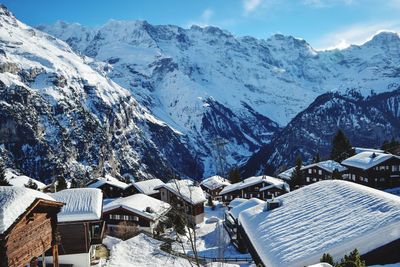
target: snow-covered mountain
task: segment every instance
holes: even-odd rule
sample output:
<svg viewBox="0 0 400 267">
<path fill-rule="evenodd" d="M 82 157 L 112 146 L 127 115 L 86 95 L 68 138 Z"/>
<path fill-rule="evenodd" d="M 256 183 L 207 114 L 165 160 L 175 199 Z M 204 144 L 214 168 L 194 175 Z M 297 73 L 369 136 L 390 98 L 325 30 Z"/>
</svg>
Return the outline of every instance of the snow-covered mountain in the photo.
<svg viewBox="0 0 400 267">
<path fill-rule="evenodd" d="M 362 46 L 352 46 L 344 50 L 316 51 L 304 40 L 278 34 L 264 40 L 247 37 L 236 37 L 228 32 L 215 27 L 207 27 L 203 28 L 196 26 L 186 29 L 170 25 L 152 25 L 144 21 L 111 21 L 98 28 L 89 28 L 76 24 L 68 24 L 60 21 L 53 25 L 43 25 L 38 28 L 66 41 L 74 50 L 104 63 L 94 65 L 117 83 L 132 92 L 139 102 L 150 110 L 153 115 L 187 137 L 187 141 L 204 164 L 206 175 L 214 171 L 214 157 L 210 157 L 215 147 L 212 142 L 220 135 L 230 142 L 225 148 L 228 163 L 232 165 L 245 161 L 251 154 L 270 142 L 274 134 L 279 133 L 281 127 L 285 127 L 297 114 L 307 108 L 318 96 L 327 92 L 339 92 L 343 94 L 350 91 L 356 91 L 365 97 L 371 94 L 391 91 L 399 85 L 400 57 L 400 39 L 397 33 L 383 32 L 378 34 Z"/>
<path fill-rule="evenodd" d="M 182 141 L 182 136 L 163 122 L 151 115 L 149 111 L 134 99 L 131 92 L 123 88 L 90 66 L 92 59 L 75 54 L 68 44 L 18 21 L 5 7 L 1 5 L 0 10 L 0 143 L 1 157 L 6 158 L 8 164 L 20 170 L 26 175 L 43 180 L 62 173 L 67 177 L 84 178 L 88 175 L 101 175 L 104 171 L 143 178 L 156 176 L 164 177 L 173 171 L 190 177 L 197 165 L 193 155 Z"/>
</svg>

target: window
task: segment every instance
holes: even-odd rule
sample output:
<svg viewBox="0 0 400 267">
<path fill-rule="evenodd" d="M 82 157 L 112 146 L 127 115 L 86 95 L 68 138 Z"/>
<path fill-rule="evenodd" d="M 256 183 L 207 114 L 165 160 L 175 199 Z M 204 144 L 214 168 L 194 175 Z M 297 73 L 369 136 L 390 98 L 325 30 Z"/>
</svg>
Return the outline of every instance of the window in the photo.
<svg viewBox="0 0 400 267">
<path fill-rule="evenodd" d="M 312 169 L 308 169 L 308 173 L 311 174 L 312 174 Z"/>
<path fill-rule="evenodd" d="M 137 216 L 133 216 L 132 220 L 133 218 L 133 221 L 139 221 L 139 217 Z"/>
<path fill-rule="evenodd" d="M 318 174 L 321 175 L 322 175 L 322 170 L 318 170 Z"/>
<path fill-rule="evenodd" d="M 247 193 L 245 193 L 244 196 L 244 198 L 247 198 Z"/>
<path fill-rule="evenodd" d="M 250 198 L 254 197 L 253 196 L 253 194 L 250 194 Z"/>
<path fill-rule="evenodd" d="M 310 177 L 306 177 L 306 182 L 310 182 Z"/>
</svg>

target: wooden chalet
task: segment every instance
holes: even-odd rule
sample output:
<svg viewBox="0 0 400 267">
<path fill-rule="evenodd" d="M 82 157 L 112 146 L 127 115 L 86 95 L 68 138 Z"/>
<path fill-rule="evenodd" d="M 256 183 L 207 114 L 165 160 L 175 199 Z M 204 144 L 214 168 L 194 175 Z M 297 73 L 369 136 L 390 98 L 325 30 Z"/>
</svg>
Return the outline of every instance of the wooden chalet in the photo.
<svg viewBox="0 0 400 267">
<path fill-rule="evenodd" d="M 0 267 L 18 267 L 30 265 L 37 266 L 38 258 L 41 257 L 43 261 L 45 252 L 49 252 L 52 256 L 47 260 L 55 266 L 59 266 L 58 260 L 57 231 L 57 214 L 60 210 L 63 204 L 54 200 L 54 199 L 43 193 L 23 187 L 8 186 L 4 187 L 0 187 Z"/>
<path fill-rule="evenodd" d="M 238 219 L 241 212 L 248 209 L 260 204 L 265 203 L 265 202 L 261 200 L 256 198 L 251 199 L 247 200 L 229 210 L 226 210 L 224 216 L 224 226 L 229 235 L 231 242 L 236 248 L 236 249 L 242 253 L 248 253 L 247 247 L 241 234 L 238 230 L 239 225 L 238 223 Z"/>
<path fill-rule="evenodd" d="M 386 189 L 400 186 L 400 156 L 385 153 L 371 152 L 366 151 L 355 155 L 343 161 L 342 160 L 342 165 L 346 166 L 348 170 L 344 177 L 344 179 L 379 189 Z"/>
<path fill-rule="evenodd" d="M 109 175 L 105 175 L 105 177 L 96 178 L 88 183 L 87 183 L 86 187 L 91 188 L 96 188 L 100 189 L 103 193 L 103 197 L 106 198 L 115 198 L 122 197 L 126 195 L 126 191 L 124 191 L 128 188 L 129 184 L 127 184 L 121 181 L 116 178 Z"/>
<path fill-rule="evenodd" d="M 216 175 L 205 179 L 200 183 L 200 185 L 204 192 L 205 192 L 207 197 L 211 196 L 210 197 L 215 200 L 222 200 L 220 195 L 219 194 L 223 188 L 231 184 L 228 180 L 220 176 Z"/>
<path fill-rule="evenodd" d="M 222 198 L 222 201 L 227 204 L 236 198 L 245 198 L 243 199 L 258 198 L 264 200 L 284 194 L 290 191 L 289 186 L 287 183 L 277 178 L 272 177 L 264 175 L 265 176 L 256 176 L 245 179 L 243 181 L 226 186 L 223 190 L 219 193 Z"/>
<path fill-rule="evenodd" d="M 89 267 L 92 261 L 96 258 L 95 251 L 96 245 L 101 245 L 105 230 L 104 222 L 102 219 L 102 194 L 101 190 L 92 188 L 78 188 L 74 189 L 67 189 L 56 193 L 50 194 L 53 198 L 66 204 L 58 215 L 58 229 L 60 236 L 60 241 L 58 249 L 59 253 L 59 262 L 63 264 L 71 264 L 75 267 Z"/>
<path fill-rule="evenodd" d="M 147 180 L 135 182 L 129 185 L 125 190 L 125 195 L 127 196 L 140 193 L 144 194 L 157 199 L 161 199 L 160 191 L 155 189 L 157 187 L 164 184 L 160 179 L 149 179 L 151 180 Z"/>
<path fill-rule="evenodd" d="M 188 221 L 193 224 L 198 224 L 204 221 L 204 203 L 206 200 L 203 190 L 199 186 L 195 186 L 192 181 L 188 180 L 173 180 L 168 183 L 159 186 L 154 189 L 160 190 L 161 194 L 161 200 L 165 202 L 170 204 L 173 209 L 179 210 L 186 214 Z"/>
<path fill-rule="evenodd" d="M 347 169 L 347 168 L 343 166 L 339 163 L 335 161 L 331 160 L 326 160 L 328 161 L 323 161 L 305 166 L 302 167 L 301 170 L 303 174 L 304 180 L 306 185 L 320 181 L 332 179 L 332 176 L 335 171 L 339 173 L 340 176 L 342 176 L 346 173 Z"/>
<path fill-rule="evenodd" d="M 122 198 L 117 199 L 105 205 L 103 209 L 103 217 L 106 223 L 108 232 L 110 235 L 122 238 L 124 237 L 118 235 L 120 235 L 130 231 L 126 228 L 132 227 L 132 232 L 137 231 L 144 231 L 153 235 L 157 230 L 157 226 L 159 223 L 165 216 L 171 208 L 169 204 L 155 198 L 140 193 Z"/>
<path fill-rule="evenodd" d="M 367 265 L 382 265 L 400 262 L 400 234 L 399 230 L 400 206 L 400 197 L 351 182 L 340 180 L 327 180 L 312 184 L 276 198 L 273 203 L 261 204 L 243 211 L 239 215 L 239 232 L 257 266 L 279 267 L 284 266 L 308 266 L 319 263 L 322 255 L 327 252 L 333 257 L 334 261 L 338 261 L 345 255 L 357 248 Z"/>
</svg>

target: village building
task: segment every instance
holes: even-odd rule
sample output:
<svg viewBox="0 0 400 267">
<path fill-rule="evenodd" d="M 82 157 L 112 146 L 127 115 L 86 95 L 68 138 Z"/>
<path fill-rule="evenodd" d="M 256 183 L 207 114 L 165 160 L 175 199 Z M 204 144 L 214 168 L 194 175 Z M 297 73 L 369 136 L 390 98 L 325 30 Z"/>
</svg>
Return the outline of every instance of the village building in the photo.
<svg viewBox="0 0 400 267">
<path fill-rule="evenodd" d="M 219 194 L 222 196 L 222 200 L 224 203 L 228 203 L 236 198 L 240 198 L 249 199 L 254 197 L 263 200 L 270 199 L 277 196 L 281 195 L 290 191 L 288 184 L 280 179 L 264 175 L 262 176 L 256 176 L 245 179 L 243 181 L 226 186 Z"/>
<path fill-rule="evenodd" d="M 341 178 L 344 175 L 347 170 L 347 168 L 343 166 L 339 163 L 335 161 L 331 160 L 326 160 L 328 161 L 323 161 L 305 166 L 301 168 L 305 182 L 305 186 L 306 185 L 319 181 L 332 179 L 332 177 L 335 171 L 336 171 Z"/>
<path fill-rule="evenodd" d="M 240 198 L 236 198 L 234 199 L 227 205 L 228 211 L 237 206 L 247 201 L 249 199 Z"/>
<path fill-rule="evenodd" d="M 242 253 L 248 253 L 246 245 L 241 235 L 238 231 L 238 220 L 239 214 L 243 211 L 265 202 L 261 200 L 256 198 L 251 198 L 253 199 L 246 200 L 240 204 L 235 206 L 230 210 L 226 210 L 224 216 L 224 226 L 229 235 L 232 244 Z"/>
<path fill-rule="evenodd" d="M 220 176 L 216 175 L 210 177 L 203 180 L 200 184 L 201 187 L 206 194 L 207 198 L 210 196 L 212 199 L 217 200 L 221 200 L 221 196 L 219 196 L 220 191 L 225 187 L 231 184 L 228 180 Z"/>
<path fill-rule="evenodd" d="M 347 173 L 344 175 L 344 179 L 365 185 L 376 188 L 383 189 L 391 188 L 400 186 L 400 157 L 392 154 L 371 152 L 362 152 L 342 161 L 342 165 L 346 166 L 348 169 Z"/>
<path fill-rule="evenodd" d="M 155 189 L 157 187 L 164 184 L 164 182 L 159 179 L 149 179 L 151 180 L 147 180 L 135 182 L 128 186 L 125 191 L 127 192 L 125 194 L 126 196 L 135 194 L 140 193 L 159 199 L 161 198 L 160 191 Z"/>
<path fill-rule="evenodd" d="M 61 211 L 58 215 L 58 230 L 60 235 L 59 254 L 59 262 L 63 264 L 73 264 L 74 267 L 90 267 L 91 261 L 95 259 L 95 249 L 97 245 L 101 245 L 105 230 L 105 225 L 102 219 L 102 194 L 101 190 L 92 188 L 77 188 L 63 190 L 49 195 L 60 202 L 65 203 Z"/>
<path fill-rule="evenodd" d="M 45 252 L 49 251 L 51 257 L 46 261 L 54 266 L 58 266 L 57 239 L 57 215 L 64 203 L 57 202 L 51 197 L 38 191 L 18 186 L 2 186 L 0 189 L 0 267 L 17 267 L 26 266 L 30 263 L 32 267 L 36 265 L 40 256 L 43 261 Z"/>
<path fill-rule="evenodd" d="M 292 178 L 292 175 L 294 171 L 296 168 L 297 167 L 292 167 L 278 174 L 277 177 L 285 181 L 286 182 L 290 182 Z M 302 165 L 301 167 L 303 167 Z"/>
<path fill-rule="evenodd" d="M 30 181 L 37 186 L 37 190 L 43 190 L 46 186 L 45 184 L 37 180 L 24 175 L 19 174 L 15 171 L 11 169 L 6 169 L 5 176 L 10 185 L 15 186 L 25 187 Z"/>
<path fill-rule="evenodd" d="M 199 186 L 195 186 L 192 181 L 188 180 L 173 180 L 168 183 L 156 187 L 161 193 L 161 200 L 170 204 L 172 208 L 182 212 L 186 215 L 189 222 L 193 224 L 198 224 L 204 222 L 204 203 L 206 200 L 203 190 Z"/>
<path fill-rule="evenodd" d="M 118 237 L 118 233 L 126 231 L 126 227 L 131 227 L 133 231 L 144 231 L 153 235 L 157 229 L 158 224 L 163 220 L 168 212 L 172 208 L 169 204 L 157 199 L 140 193 L 126 197 L 117 199 L 105 205 L 103 209 L 103 217 L 106 222 L 107 228 L 110 235 Z"/>
<path fill-rule="evenodd" d="M 386 264 L 400 262 L 400 254 L 395 252 L 400 251 L 400 197 L 391 194 L 354 183 L 341 180 L 326 180 L 306 186 L 275 199 L 275 205 L 261 204 L 240 213 L 239 218 L 239 231 L 242 235 L 256 264 L 272 267 L 287 266 L 308 266 L 319 262 L 322 255 L 328 252 L 336 261 L 357 248 L 367 265 Z"/>
<path fill-rule="evenodd" d="M 121 181 L 116 178 L 109 175 L 105 175 L 105 177 L 103 177 L 97 178 L 89 182 L 86 186 L 86 187 L 91 188 L 96 188 L 100 189 L 103 193 L 103 197 L 106 198 L 116 198 L 125 196 L 126 192 L 125 190 L 128 188 L 129 184 L 125 183 Z"/>
</svg>

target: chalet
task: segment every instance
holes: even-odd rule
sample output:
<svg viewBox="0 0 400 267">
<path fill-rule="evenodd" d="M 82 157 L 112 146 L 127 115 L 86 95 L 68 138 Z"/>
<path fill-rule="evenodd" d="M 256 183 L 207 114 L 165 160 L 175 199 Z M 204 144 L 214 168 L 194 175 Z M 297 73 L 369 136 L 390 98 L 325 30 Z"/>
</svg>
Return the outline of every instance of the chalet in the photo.
<svg viewBox="0 0 400 267">
<path fill-rule="evenodd" d="M 121 181 L 116 178 L 109 175 L 105 175 L 105 177 L 101 177 L 93 180 L 89 182 L 86 186 L 86 187 L 91 188 L 96 188 L 100 189 L 103 193 L 103 197 L 106 198 L 114 198 L 123 197 L 125 194 L 125 190 L 129 185 Z"/>
<path fill-rule="evenodd" d="M 159 222 L 161 221 L 171 208 L 169 204 L 155 198 L 154 198 L 141 193 L 122 198 L 117 199 L 105 205 L 103 209 L 103 217 L 106 222 L 108 232 L 112 235 L 117 236 L 119 227 L 128 227 L 131 225 L 140 231 L 144 231 L 153 234 Z M 122 225 L 120 224 L 127 221 L 128 225 Z"/>
<path fill-rule="evenodd" d="M 159 179 L 149 179 L 151 180 L 147 180 L 135 182 L 130 185 L 125 189 L 126 193 L 125 195 L 131 195 L 139 193 L 141 193 L 160 200 L 161 196 L 159 190 L 155 190 L 156 187 L 165 184 Z"/>
<path fill-rule="evenodd" d="M 212 199 L 219 200 L 221 199 L 221 196 L 219 196 L 220 191 L 226 186 L 230 185 L 231 183 L 227 180 L 220 176 L 216 175 L 205 179 L 200 183 L 200 185 L 203 190 L 206 194 L 207 197 L 211 195 Z"/>
<path fill-rule="evenodd" d="M 253 199 L 246 200 L 240 204 L 236 206 L 230 210 L 226 210 L 224 216 L 224 226 L 229 235 L 231 242 L 239 251 L 243 253 L 248 253 L 247 249 L 246 244 L 238 231 L 238 220 L 239 214 L 243 211 L 265 202 L 261 200 L 256 198 L 251 198 Z"/>
<path fill-rule="evenodd" d="M 247 199 L 241 198 L 236 198 L 234 199 L 230 202 L 229 203 L 227 206 L 228 210 L 230 210 L 235 207 L 247 201 Z"/>
<path fill-rule="evenodd" d="M 36 184 L 38 190 L 41 190 L 47 186 L 43 183 L 39 181 L 24 175 L 22 175 L 11 169 L 7 169 L 5 173 L 5 176 L 9 183 L 10 184 L 13 186 L 18 186 L 23 187 L 28 184 L 29 180 L 30 181 L 35 184 Z"/>
<path fill-rule="evenodd" d="M 332 179 L 332 176 L 335 171 L 339 173 L 340 176 L 343 176 L 347 170 L 347 168 L 343 166 L 339 163 L 335 161 L 331 160 L 326 160 L 328 161 L 323 161 L 305 166 L 301 168 L 305 182 L 306 185 L 319 181 Z"/>
<path fill-rule="evenodd" d="M 242 235 L 256 264 L 262 266 L 276 267 L 281 266 L 307 266 L 318 263 L 323 253 L 329 253 L 335 261 L 357 248 L 367 265 L 386 264 L 400 261 L 400 230 L 400 197 L 351 182 L 340 180 L 326 180 L 306 186 L 275 199 L 275 205 L 261 204 L 239 213 L 239 231 Z"/>
<path fill-rule="evenodd" d="M 395 155 L 383 153 L 369 152 L 362 152 L 342 161 L 342 164 L 348 168 L 347 174 L 344 175 L 344 179 L 365 185 L 376 188 L 383 189 L 400 186 L 400 157 Z"/>
<path fill-rule="evenodd" d="M 173 180 L 168 183 L 159 186 L 154 189 L 160 189 L 161 195 L 161 200 L 170 204 L 174 208 L 181 210 L 185 213 L 187 217 L 189 222 L 196 224 L 200 223 L 204 221 L 204 203 L 206 200 L 203 190 L 199 186 L 195 186 L 192 181 L 188 180 Z"/>
<path fill-rule="evenodd" d="M 74 267 L 89 267 L 92 259 L 94 259 L 96 246 L 102 244 L 102 240 L 105 228 L 104 223 L 101 218 L 102 216 L 102 194 L 101 190 L 92 188 L 77 188 L 63 190 L 56 193 L 50 194 L 53 198 L 66 204 L 58 215 L 58 229 L 60 236 L 59 255 L 59 262 L 63 264 L 73 264 Z"/>
<path fill-rule="evenodd" d="M 242 198 L 249 199 L 255 197 L 264 200 L 272 198 L 272 197 L 281 195 L 290 191 L 288 184 L 281 180 L 276 178 L 264 175 L 265 176 L 256 176 L 245 179 L 243 181 L 226 186 L 220 193 L 223 202 L 228 203 L 236 198 Z"/>
<path fill-rule="evenodd" d="M 57 241 L 57 215 L 64 203 L 57 202 L 49 196 L 41 192 L 23 187 L 8 186 L 0 187 L 0 267 L 17 267 L 30 265 L 35 266 L 39 257 L 43 260 L 45 252 L 49 251 L 52 256 L 48 261 L 53 263 L 53 266 L 58 266 Z"/>
<path fill-rule="evenodd" d="M 277 175 L 278 178 L 283 180 L 287 182 L 291 182 L 290 181 L 292 178 L 293 171 L 294 171 L 296 167 L 292 167 L 282 172 Z"/>
</svg>

